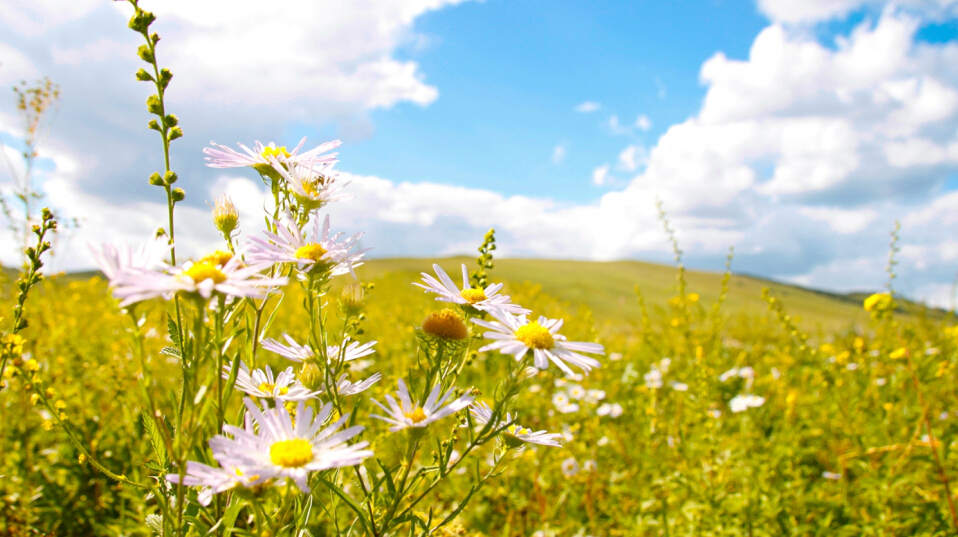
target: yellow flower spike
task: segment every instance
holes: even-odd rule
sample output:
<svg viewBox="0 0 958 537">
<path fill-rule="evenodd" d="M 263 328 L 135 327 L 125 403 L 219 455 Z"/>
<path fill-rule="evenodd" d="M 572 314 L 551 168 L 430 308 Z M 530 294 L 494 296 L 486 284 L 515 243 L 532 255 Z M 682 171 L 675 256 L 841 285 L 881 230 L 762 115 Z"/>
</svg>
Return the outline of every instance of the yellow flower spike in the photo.
<svg viewBox="0 0 958 537">
<path fill-rule="evenodd" d="M 34 393 L 35 394 L 31 394 L 30 399 L 31 404 L 36 405 L 40 398 L 40 396 L 39 395 Z"/>
<path fill-rule="evenodd" d="M 907 350 L 904 348 L 900 348 L 896 350 L 889 354 L 889 357 L 893 359 L 900 359 L 906 356 Z"/>
<path fill-rule="evenodd" d="M 34 359 L 32 358 L 24 363 L 23 368 L 27 371 L 31 372 L 35 372 L 39 371 L 40 367 L 39 363 Z"/>
<path fill-rule="evenodd" d="M 45 393 L 46 397 L 51 398 L 55 396 L 56 394 L 55 390 L 51 387 L 48 387 L 45 391 Z"/>
<path fill-rule="evenodd" d="M 59 410 L 64 410 L 67 406 L 67 404 L 63 399 L 56 401 L 54 406 Z"/>
</svg>

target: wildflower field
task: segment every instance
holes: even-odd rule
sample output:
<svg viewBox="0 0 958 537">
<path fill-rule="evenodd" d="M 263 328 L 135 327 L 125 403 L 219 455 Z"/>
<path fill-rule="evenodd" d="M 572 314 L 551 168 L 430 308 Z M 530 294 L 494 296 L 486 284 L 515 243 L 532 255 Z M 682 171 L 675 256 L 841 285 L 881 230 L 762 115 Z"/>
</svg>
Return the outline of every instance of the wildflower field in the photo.
<svg viewBox="0 0 958 537">
<path fill-rule="evenodd" d="M 1 285 L 6 312 L 0 341 L 0 535 L 324 536 L 449 535 L 526 536 L 703 535 L 944 535 L 958 532 L 952 481 L 958 474 L 958 405 L 955 396 L 958 337 L 951 314 L 914 305 L 893 292 L 897 235 L 893 232 L 887 290 L 866 297 L 835 296 L 733 275 L 719 274 L 688 272 L 664 209 L 661 220 L 675 250 L 676 268 L 634 262 L 594 263 L 496 258 L 495 232 L 476 238 L 479 258 L 368 260 L 357 245 L 361 234 L 344 237 L 324 210 L 329 203 L 348 203 L 349 190 L 335 172 L 337 142 L 290 148 L 276 144 L 206 148 L 208 165 L 258 175 L 270 189 L 264 222 L 241 222 L 229 197 L 216 198 L 209 223 L 223 235 L 221 248 L 191 260 L 176 256 L 176 204 L 185 199 L 169 157 L 169 145 L 184 134 L 163 98 L 173 74 L 159 66 L 153 16 L 131 0 L 130 28 L 143 36 L 141 80 L 155 91 L 148 99 L 149 127 L 159 133 L 166 167 L 147 179 L 167 200 L 169 211 L 161 232 L 137 245 L 93 244 L 100 274 L 44 275 L 57 216 L 46 209 L 33 217 L 26 206 L 24 269 Z"/>
</svg>

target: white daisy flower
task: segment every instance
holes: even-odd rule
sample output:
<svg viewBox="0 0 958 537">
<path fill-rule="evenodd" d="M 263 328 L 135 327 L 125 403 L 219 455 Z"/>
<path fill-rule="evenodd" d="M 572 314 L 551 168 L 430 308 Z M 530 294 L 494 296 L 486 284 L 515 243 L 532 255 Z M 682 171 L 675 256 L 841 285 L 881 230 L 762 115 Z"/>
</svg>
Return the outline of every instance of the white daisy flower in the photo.
<svg viewBox="0 0 958 537">
<path fill-rule="evenodd" d="M 317 166 L 313 164 L 297 166 L 293 166 L 288 169 L 283 163 L 270 156 L 271 167 L 284 179 L 298 201 L 310 211 L 315 210 L 331 202 L 347 200 L 354 197 L 350 195 L 338 194 L 348 183 L 337 183 L 337 173 L 332 170 L 336 163 L 332 162 L 324 163 Z"/>
<path fill-rule="evenodd" d="M 567 406 L 570 402 L 568 395 L 564 392 L 557 392 L 553 395 L 552 400 L 553 404 L 557 407 Z"/>
<path fill-rule="evenodd" d="M 289 165 L 302 165 L 321 164 L 331 162 L 336 159 L 337 153 L 321 155 L 341 145 L 339 140 L 324 143 L 313 149 L 305 152 L 299 153 L 306 140 L 305 136 L 291 152 L 287 151 L 286 146 L 278 147 L 272 142 L 266 147 L 256 140 L 253 151 L 241 143 L 236 144 L 246 153 L 244 154 L 227 147 L 211 142 L 217 149 L 211 148 L 204 148 L 203 152 L 207 155 L 207 166 L 215 168 L 252 167 L 258 171 L 265 167 L 270 167 L 269 157 L 273 158 Z"/>
<path fill-rule="evenodd" d="M 749 408 L 755 408 L 760 407 L 765 403 L 765 399 L 761 397 L 749 394 L 750 395 L 738 395 L 729 401 L 730 410 L 734 413 L 738 413 L 746 410 Z"/>
<path fill-rule="evenodd" d="M 579 411 L 580 407 L 578 404 L 573 403 L 567 405 L 561 406 L 556 409 L 561 413 L 565 414 L 577 412 Z"/>
<path fill-rule="evenodd" d="M 571 385 L 567 390 L 569 397 L 573 399 L 581 399 L 586 396 L 586 390 L 582 386 L 578 385 Z"/>
<path fill-rule="evenodd" d="M 186 474 L 182 475 L 182 484 L 186 486 L 193 486 L 202 487 L 198 494 L 198 500 L 201 505 L 206 506 L 210 504 L 213 495 L 229 490 L 239 485 L 248 488 L 260 484 L 263 480 L 262 476 L 250 476 L 238 468 L 229 469 L 212 467 L 205 464 L 193 461 L 188 461 Z M 169 483 L 176 484 L 181 483 L 179 474 L 168 474 L 166 478 Z"/>
<path fill-rule="evenodd" d="M 583 469 L 587 472 L 595 472 L 598 468 L 597 461 L 593 459 L 589 459 L 583 462 Z"/>
<path fill-rule="evenodd" d="M 613 403 L 610 408 L 609 416 L 614 419 L 619 417 L 623 414 L 624 410 L 622 406 L 618 403 Z"/>
<path fill-rule="evenodd" d="M 833 480 L 841 480 L 842 478 L 842 474 L 840 473 L 836 473 L 825 471 L 822 475 L 823 478 Z"/>
<path fill-rule="evenodd" d="M 739 368 L 733 368 L 727 371 L 726 371 L 719 376 L 720 382 L 724 382 L 731 378 L 739 375 Z"/>
<path fill-rule="evenodd" d="M 721 410 L 713 409 L 711 409 L 707 412 L 710 417 L 716 419 L 720 418 L 722 414 Z"/>
<path fill-rule="evenodd" d="M 179 267 L 161 271 L 126 271 L 116 276 L 114 288 L 114 296 L 121 299 L 120 307 L 156 297 L 162 297 L 169 299 L 177 292 L 197 294 L 207 300 L 215 293 L 236 297 L 265 298 L 272 289 L 285 285 L 289 281 L 284 277 L 267 277 L 260 273 L 266 266 L 259 264 L 243 265 L 238 255 L 230 257 L 227 261 L 220 263 L 220 258 L 216 255 L 194 262 L 188 261 Z"/>
<path fill-rule="evenodd" d="M 534 432 L 515 423 L 511 414 L 507 413 L 504 420 L 499 420 L 493 425 L 493 429 L 498 429 L 508 424 L 508 426 L 502 433 L 504 441 L 509 448 L 519 448 L 524 443 L 531 443 L 546 446 L 562 447 L 557 438 L 562 438 L 561 434 L 540 431 Z M 492 409 L 484 402 L 472 406 L 469 411 L 477 421 L 485 426 L 492 418 Z"/>
<path fill-rule="evenodd" d="M 260 398 L 268 398 L 283 401 L 299 401 L 314 398 L 321 392 L 311 392 L 295 379 L 293 368 L 289 367 L 274 377 L 272 370 L 269 366 L 265 366 L 265 370 L 257 369 L 251 372 L 247 365 L 241 361 L 239 370 L 236 377 L 235 384 L 236 388 L 250 395 Z M 232 373 L 230 365 L 225 365 L 222 372 L 223 379 L 228 379 Z"/>
<path fill-rule="evenodd" d="M 333 468 L 356 465 L 374 454 L 365 448 L 370 444 L 365 440 L 351 445 L 345 442 L 361 433 L 365 427 L 355 426 L 336 432 L 348 420 L 349 414 L 345 414 L 323 429 L 323 424 L 329 417 L 334 406 L 327 402 L 314 418 L 312 409 L 302 401 L 298 401 L 295 423 L 283 404 L 262 411 L 251 398 L 244 398 L 250 416 L 258 427 L 252 427 L 248 419 L 246 428 L 224 425 L 224 431 L 234 438 L 218 435 L 209 442 L 215 457 L 222 465 L 240 468 L 244 473 L 265 476 L 278 479 L 289 478 L 305 493 L 309 492 L 307 481 L 308 473 Z"/>
<path fill-rule="evenodd" d="M 95 261 L 103 274 L 111 282 L 120 275 L 132 271 L 152 271 L 160 267 L 165 267 L 164 258 L 169 252 L 171 247 L 164 238 L 155 238 L 132 250 L 126 245 L 116 245 L 104 243 L 99 246 L 89 245 Z"/>
<path fill-rule="evenodd" d="M 603 403 L 597 408 L 596 413 L 599 416 L 606 416 L 610 414 L 612 407 L 609 403 Z"/>
<path fill-rule="evenodd" d="M 359 232 L 347 239 L 340 241 L 341 233 L 330 236 L 329 230 L 330 222 L 327 214 L 321 230 L 318 220 L 314 220 L 311 234 L 308 241 L 305 228 L 300 228 L 288 210 L 283 221 L 274 221 L 278 232 L 263 231 L 267 238 L 250 237 L 247 257 L 251 263 L 273 264 L 278 263 L 294 263 L 301 272 L 308 272 L 317 267 L 329 271 L 332 277 L 352 272 L 355 279 L 354 267 L 362 264 L 360 261 L 365 251 L 349 252 L 363 233 Z"/>
<path fill-rule="evenodd" d="M 669 383 L 673 390 L 683 392 L 687 391 L 689 387 L 687 384 L 679 382 L 673 381 Z"/>
<path fill-rule="evenodd" d="M 598 402 L 604 400 L 606 397 L 606 393 L 604 390 L 594 389 L 590 389 L 587 393 L 585 400 L 592 404 L 598 404 Z"/>
<path fill-rule="evenodd" d="M 376 373 L 367 379 L 354 383 L 348 380 L 347 381 L 347 376 L 344 372 L 335 383 L 335 389 L 338 394 L 342 396 L 348 396 L 360 393 L 368 389 L 377 382 L 382 379 L 381 373 Z"/>
<path fill-rule="evenodd" d="M 645 385 L 647 388 L 654 389 L 660 389 L 663 385 L 663 376 L 661 371 L 653 364 L 651 368 L 650 372 L 644 375 Z"/>
<path fill-rule="evenodd" d="M 561 470 L 565 476 L 565 477 L 569 478 L 575 476 L 579 471 L 579 466 L 577 462 L 573 457 L 569 457 L 561 462 Z"/>
<path fill-rule="evenodd" d="M 504 284 L 491 284 L 484 289 L 475 289 L 471 287 L 467 269 L 465 265 L 461 265 L 463 282 L 462 289 L 458 288 L 451 278 L 444 271 L 439 265 L 434 263 L 433 267 L 438 279 L 426 273 L 421 273 L 425 284 L 415 283 L 412 284 L 427 291 L 441 295 L 435 300 L 454 303 L 461 306 L 472 307 L 478 310 L 490 313 L 494 310 L 498 310 L 514 314 L 527 314 L 532 312 L 511 302 L 511 297 L 498 294 Z"/>
<path fill-rule="evenodd" d="M 514 316 L 500 310 L 491 310 L 490 314 L 499 322 L 491 322 L 480 319 L 473 318 L 471 322 L 492 330 L 484 333 L 484 337 L 498 340 L 481 348 L 477 352 L 497 350 L 504 354 L 513 355 L 518 362 L 531 349 L 534 359 L 533 364 L 541 370 L 547 369 L 550 360 L 563 371 L 570 375 L 574 375 L 567 362 L 587 372 L 594 367 L 599 367 L 600 363 L 596 360 L 577 353 L 581 352 L 604 354 L 603 346 L 597 343 L 577 342 L 568 342 L 565 337 L 557 333 L 563 324 L 563 320 L 555 320 L 540 316 L 538 320 L 530 322 L 524 315 Z"/>
<path fill-rule="evenodd" d="M 288 334 L 282 335 L 290 345 L 284 345 L 271 338 L 263 340 L 261 344 L 262 348 L 280 355 L 295 362 L 309 361 L 315 358 L 315 353 L 309 345 L 300 345 Z M 345 349 L 340 345 L 327 346 L 327 354 L 328 360 L 339 359 L 342 352 L 342 362 L 349 362 L 376 352 L 372 347 L 378 342 L 374 340 L 364 344 L 352 340 L 347 336 L 344 341 Z"/>
<path fill-rule="evenodd" d="M 374 399 L 373 402 L 387 413 L 387 416 L 371 414 L 372 417 L 385 421 L 393 425 L 389 431 L 394 432 L 411 427 L 418 428 L 424 428 L 433 422 L 460 411 L 470 406 L 474 399 L 471 395 L 464 395 L 454 400 L 444 407 L 443 405 L 453 392 L 452 388 L 440 397 L 441 386 L 438 384 L 434 387 L 424 403 L 420 407 L 420 402 L 413 402 L 403 380 L 399 378 L 398 385 L 399 389 L 397 393 L 398 401 L 390 394 L 384 395 L 390 407 L 384 406 Z"/>
</svg>

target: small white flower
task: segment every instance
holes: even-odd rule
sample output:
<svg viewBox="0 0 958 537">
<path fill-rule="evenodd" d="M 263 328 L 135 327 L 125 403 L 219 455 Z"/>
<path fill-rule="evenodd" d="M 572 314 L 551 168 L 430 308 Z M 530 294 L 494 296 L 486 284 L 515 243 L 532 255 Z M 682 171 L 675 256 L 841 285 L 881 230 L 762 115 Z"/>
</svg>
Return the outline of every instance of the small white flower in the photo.
<svg viewBox="0 0 958 537">
<path fill-rule="evenodd" d="M 568 389 L 568 394 L 570 398 L 579 400 L 586 396 L 586 390 L 582 386 L 576 385 L 571 385 Z"/>
<path fill-rule="evenodd" d="M 359 464 L 366 458 L 372 456 L 373 452 L 365 449 L 369 443 L 364 441 L 348 445 L 346 441 L 361 433 L 364 428 L 358 425 L 336 432 L 348 421 L 349 415 L 345 415 L 323 428 L 332 411 L 332 404 L 328 403 L 314 416 L 312 408 L 300 401 L 297 406 L 295 423 L 283 404 L 262 410 L 248 397 L 243 400 L 248 410 L 244 428 L 224 424 L 223 431 L 233 437 L 218 435 L 209 441 L 214 457 L 223 467 L 240 469 L 244 475 L 258 476 L 262 479 L 274 479 L 290 478 L 305 493 L 309 492 L 307 481 L 310 472 Z"/>
<path fill-rule="evenodd" d="M 734 413 L 742 412 L 750 408 L 754 408 L 761 407 L 765 402 L 765 398 L 749 394 L 747 395 L 736 395 L 729 403 L 730 410 Z"/>
<path fill-rule="evenodd" d="M 687 391 L 689 387 L 687 384 L 679 382 L 673 381 L 669 383 L 673 390 L 683 392 Z"/>
<path fill-rule="evenodd" d="M 529 386 L 528 391 L 531 393 L 539 393 L 542 389 L 541 385 L 537 384 L 533 384 Z"/>
<path fill-rule="evenodd" d="M 780 379 L 781 374 L 779 370 L 777 368 L 773 367 L 772 367 L 770 371 L 773 378 L 776 380 Z"/>
<path fill-rule="evenodd" d="M 850 371 L 854 371 L 858 369 L 859 365 L 860 364 L 853 362 L 851 362 L 846 365 L 846 369 Z"/>
<path fill-rule="evenodd" d="M 733 368 L 721 374 L 719 377 L 720 382 L 724 382 L 733 377 L 738 376 L 739 372 L 739 368 Z"/>
<path fill-rule="evenodd" d="M 563 435 L 541 431 L 534 432 L 515 423 L 512 415 L 507 413 L 504 420 L 497 421 L 493 428 L 497 430 L 508 423 L 508 427 L 502 432 L 504 440 L 509 447 L 517 448 L 522 443 L 531 443 L 545 446 L 562 447 L 557 439 Z M 492 409 L 485 403 L 480 403 L 470 407 L 470 412 L 477 421 L 485 426 L 492 418 Z"/>
<path fill-rule="evenodd" d="M 320 163 L 311 163 L 298 166 L 287 167 L 271 156 L 270 163 L 274 171 L 284 179 L 297 200 L 308 210 L 315 210 L 331 202 L 347 200 L 354 197 L 350 195 L 338 194 L 349 182 L 341 183 L 336 180 L 338 173 L 333 170 L 336 162 Z"/>
<path fill-rule="evenodd" d="M 208 506 L 211 502 L 213 495 L 229 490 L 237 486 L 252 487 L 264 481 L 263 476 L 253 475 L 252 478 L 236 467 L 229 470 L 222 468 L 216 468 L 193 461 L 188 461 L 186 474 L 182 475 L 182 485 L 188 486 L 201 487 L 198 496 L 199 503 L 204 506 Z M 181 478 L 179 474 L 168 474 L 166 478 L 168 482 L 175 484 L 181 484 Z"/>
<path fill-rule="evenodd" d="M 707 412 L 710 417 L 716 419 L 720 418 L 722 414 L 721 410 L 713 409 L 711 409 Z"/>
<path fill-rule="evenodd" d="M 89 246 L 96 262 L 104 276 L 112 283 L 118 275 L 131 271 L 152 271 L 162 266 L 166 266 L 163 260 L 170 250 L 170 246 L 165 239 L 157 237 L 147 242 L 134 250 L 125 245 L 115 245 L 104 243 L 97 247 L 93 245 Z"/>
<path fill-rule="evenodd" d="M 250 262 L 271 265 L 275 263 L 294 263 L 301 272 L 300 277 L 304 279 L 304 274 L 318 267 L 328 270 L 331 277 L 349 273 L 355 278 L 354 267 L 362 265 L 361 259 L 366 251 L 349 252 L 363 234 L 357 233 L 347 239 L 340 241 L 341 233 L 330 236 L 330 226 L 329 215 L 326 215 L 321 230 L 318 221 L 314 218 L 312 232 L 308 237 L 305 228 L 301 228 L 288 210 L 282 221 L 274 221 L 278 232 L 263 231 L 266 238 L 254 237 L 249 238 L 249 252 L 247 256 Z"/>
<path fill-rule="evenodd" d="M 647 388 L 654 389 L 660 389 L 663 385 L 663 376 L 661 371 L 653 364 L 650 372 L 644 375 L 645 385 Z"/>
<path fill-rule="evenodd" d="M 939 419 L 942 420 L 946 420 L 949 418 L 949 414 L 947 411 L 943 411 L 939 416 Z"/>
<path fill-rule="evenodd" d="M 738 369 L 738 374 L 741 378 L 746 379 L 754 379 L 754 370 L 750 367 L 746 366 Z"/>
<path fill-rule="evenodd" d="M 242 360 L 235 381 L 235 387 L 240 390 L 250 395 L 261 398 L 268 398 L 283 401 L 298 401 L 310 399 L 315 397 L 321 392 L 311 392 L 295 379 L 293 368 L 289 367 L 274 378 L 273 372 L 269 366 L 265 366 L 265 370 L 257 369 L 251 372 L 247 365 Z M 230 366 L 224 365 L 222 375 L 224 379 L 228 379 L 232 372 Z"/>
<path fill-rule="evenodd" d="M 597 441 L 597 445 L 601 447 L 603 447 L 609 444 L 610 442 L 609 438 L 605 436 L 603 436 Z"/>
<path fill-rule="evenodd" d="M 878 386 L 884 386 L 887 382 L 888 381 L 884 378 L 878 378 L 873 382 Z"/>
<path fill-rule="evenodd" d="M 622 353 L 614 352 L 616 353 L 611 353 L 609 356 L 609 360 L 612 361 L 618 361 L 622 360 L 623 356 Z"/>
<path fill-rule="evenodd" d="M 258 171 L 270 167 L 269 157 L 272 157 L 290 166 L 318 164 L 332 162 L 336 159 L 337 153 L 325 155 L 321 154 L 342 145 L 339 140 L 327 142 L 309 151 L 299 153 L 306 140 L 305 136 L 291 152 L 287 152 L 286 147 L 278 147 L 272 142 L 266 147 L 256 140 L 253 151 L 241 143 L 237 144 L 244 150 L 246 154 L 240 153 L 230 148 L 211 142 L 218 149 L 206 148 L 202 151 L 206 154 L 207 166 L 215 168 L 252 167 Z"/>
<path fill-rule="evenodd" d="M 620 417 L 624 411 L 622 406 L 618 403 L 613 403 L 610 409 L 609 416 L 614 419 Z"/>
<path fill-rule="evenodd" d="M 572 456 L 562 461 L 561 466 L 561 470 L 566 477 L 569 478 L 575 476 L 579 471 L 579 466 L 577 462 Z"/>
<path fill-rule="evenodd" d="M 659 368 L 663 373 L 667 373 L 672 362 L 673 361 L 669 358 L 663 358 L 659 363 Z"/>
<path fill-rule="evenodd" d="M 355 395 L 368 389 L 382 378 L 382 373 L 377 373 L 364 380 L 354 383 L 348 380 L 347 379 L 347 374 L 343 373 L 335 384 L 335 391 L 341 396 L 346 396 Z"/>
<path fill-rule="evenodd" d="M 286 277 L 270 278 L 259 273 L 267 267 L 261 264 L 243 265 L 238 255 L 234 255 L 223 264 L 218 264 L 214 261 L 201 260 L 195 263 L 188 261 L 181 266 L 161 271 L 121 271 L 114 279 L 114 297 L 122 299 L 120 306 L 125 307 L 134 303 L 158 297 L 169 299 L 177 292 L 196 294 L 207 300 L 215 293 L 235 297 L 244 297 L 258 299 L 266 297 L 272 289 L 285 285 L 287 281 Z"/>
<path fill-rule="evenodd" d="M 555 393 L 552 398 L 552 402 L 554 406 L 559 407 L 565 406 L 569 404 L 570 400 L 568 396 L 565 392 L 559 392 Z"/>
<path fill-rule="evenodd" d="M 593 472 L 597 471 L 598 466 L 596 461 L 593 459 L 589 459 L 584 462 L 582 468 L 587 472 Z"/>
<path fill-rule="evenodd" d="M 559 412 L 566 414 L 571 413 L 578 412 L 580 408 L 578 404 L 574 403 L 558 407 Z"/>
<path fill-rule="evenodd" d="M 478 352 L 497 350 L 504 354 L 513 355 L 518 362 L 527 352 L 532 351 L 534 365 L 541 370 L 546 369 L 550 361 L 568 375 L 574 374 L 567 364 L 571 364 L 587 372 L 592 368 L 600 365 L 597 360 L 579 354 L 579 352 L 598 354 L 605 354 L 601 344 L 582 342 L 568 342 L 565 337 L 558 333 L 564 321 L 550 319 L 540 316 L 537 321 L 528 321 L 524 315 L 514 316 L 501 310 L 493 310 L 489 313 L 499 322 L 490 322 L 475 318 L 471 319 L 474 323 L 491 330 L 484 333 L 484 337 L 498 341 L 480 348 Z"/>
<path fill-rule="evenodd" d="M 475 289 L 471 287 L 468 271 L 465 265 L 461 265 L 462 275 L 462 290 L 458 287 L 439 265 L 434 264 L 433 268 L 439 279 L 426 273 L 421 273 L 424 284 L 412 283 L 428 292 L 435 293 L 439 295 L 435 300 L 454 303 L 461 306 L 474 308 L 481 311 L 488 312 L 495 310 L 513 314 L 527 314 L 532 312 L 513 303 L 509 296 L 498 294 L 504 284 L 490 284 L 484 289 Z"/>
<path fill-rule="evenodd" d="M 842 479 L 842 474 L 825 471 L 822 475 L 823 478 L 833 480 L 838 480 Z"/>
<path fill-rule="evenodd" d="M 295 362 L 309 361 L 315 357 L 315 353 L 309 345 L 300 345 L 288 334 L 283 335 L 289 345 L 284 345 L 273 339 L 262 340 L 262 348 L 278 354 Z M 327 361 L 331 363 L 335 361 L 349 362 L 376 352 L 372 347 L 378 342 L 374 341 L 363 344 L 352 340 L 347 336 L 344 341 L 345 349 L 338 345 L 327 346 Z"/>
<path fill-rule="evenodd" d="M 587 399 L 594 404 L 599 401 L 603 401 L 606 397 L 606 393 L 604 390 L 594 389 L 590 389 L 587 394 Z"/>
<path fill-rule="evenodd" d="M 597 408 L 596 413 L 599 416 L 608 416 L 611 412 L 612 406 L 607 403 L 603 403 Z"/>
<path fill-rule="evenodd" d="M 392 424 L 390 431 L 395 432 L 409 427 L 424 428 L 433 422 L 460 411 L 470 406 L 474 399 L 471 395 L 464 395 L 454 400 L 444 407 L 443 405 L 453 392 L 452 387 L 440 397 L 441 386 L 437 383 L 421 407 L 419 402 L 413 402 L 403 380 L 399 378 L 398 385 L 397 399 L 389 394 L 384 395 L 390 407 L 384 406 L 374 399 L 373 402 L 387 413 L 387 416 L 373 414 L 370 416 Z"/>
</svg>

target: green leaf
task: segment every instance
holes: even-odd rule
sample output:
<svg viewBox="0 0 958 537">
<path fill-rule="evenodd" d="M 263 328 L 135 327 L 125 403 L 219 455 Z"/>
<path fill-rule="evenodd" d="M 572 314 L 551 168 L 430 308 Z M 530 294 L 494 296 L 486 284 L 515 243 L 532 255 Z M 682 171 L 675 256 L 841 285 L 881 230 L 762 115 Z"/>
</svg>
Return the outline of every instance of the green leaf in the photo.
<svg viewBox="0 0 958 537">
<path fill-rule="evenodd" d="M 169 460 L 163 436 L 161 435 L 153 416 L 144 411 L 141 416 L 144 427 L 149 437 L 155 453 L 157 457 L 158 464 L 163 468 L 167 467 Z"/>
<path fill-rule="evenodd" d="M 382 461 L 377 458 L 376 460 L 377 462 L 384 472 L 384 478 L 386 482 L 388 491 L 393 498 L 396 494 L 397 493 L 393 478 L 391 473 L 387 466 L 382 463 Z"/>
<path fill-rule="evenodd" d="M 170 314 L 168 312 L 168 331 L 172 341 L 177 347 L 181 346 L 179 335 L 179 330 L 178 326 Z"/>
<path fill-rule="evenodd" d="M 351 508 L 356 513 L 358 518 L 362 523 L 367 532 L 370 532 L 371 525 L 360 505 L 340 488 L 336 485 L 325 478 L 325 476 L 319 476 L 319 479 L 325 484 Z"/>
<path fill-rule="evenodd" d="M 181 356 L 179 348 L 167 346 L 159 350 L 160 354 L 179 358 Z"/>
</svg>

